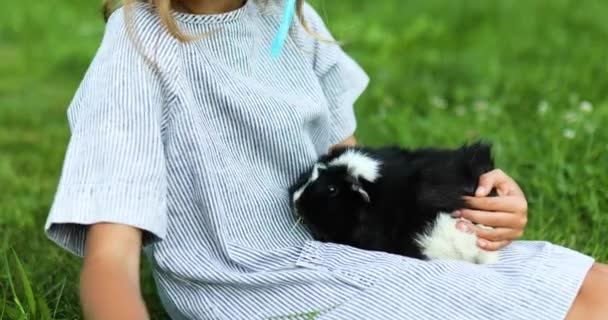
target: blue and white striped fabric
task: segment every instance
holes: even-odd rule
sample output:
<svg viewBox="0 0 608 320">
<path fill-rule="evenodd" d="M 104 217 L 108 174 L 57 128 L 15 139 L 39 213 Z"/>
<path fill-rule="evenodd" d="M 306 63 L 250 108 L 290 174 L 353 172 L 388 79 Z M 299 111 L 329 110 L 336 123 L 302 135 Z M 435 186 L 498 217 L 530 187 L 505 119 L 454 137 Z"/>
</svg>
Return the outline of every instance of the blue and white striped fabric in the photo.
<svg viewBox="0 0 608 320">
<path fill-rule="evenodd" d="M 273 60 L 268 49 L 280 22 L 283 1 L 249 0 L 242 8 L 222 15 L 174 14 L 182 29 L 191 34 L 207 33 L 204 39 L 185 45 L 171 38 L 162 28 L 152 9 L 143 4 L 135 7 L 132 38 L 127 32 L 123 10 L 117 10 L 109 20 L 103 42 L 68 111 L 72 134 L 58 190 L 45 228 L 52 240 L 78 255 L 83 253 L 87 225 L 98 222 L 112 222 L 135 226 L 145 231 L 146 252 L 155 267 L 155 277 L 164 306 L 174 319 L 265 319 L 275 316 L 322 311 L 317 319 L 559 319 L 565 316 L 593 259 L 573 251 L 542 242 L 518 242 L 503 251 L 500 264 L 480 266 L 453 261 L 425 262 L 379 252 L 369 252 L 339 245 L 313 241 L 306 229 L 296 223 L 289 206 L 287 187 L 329 147 L 354 133 L 356 126 L 352 105 L 367 85 L 367 76 L 337 45 L 319 42 L 305 33 L 299 24 L 295 24 L 279 58 Z M 312 29 L 325 38 L 331 37 L 313 8 L 306 6 L 305 16 Z M 141 52 L 154 63 L 147 63 Z"/>
</svg>

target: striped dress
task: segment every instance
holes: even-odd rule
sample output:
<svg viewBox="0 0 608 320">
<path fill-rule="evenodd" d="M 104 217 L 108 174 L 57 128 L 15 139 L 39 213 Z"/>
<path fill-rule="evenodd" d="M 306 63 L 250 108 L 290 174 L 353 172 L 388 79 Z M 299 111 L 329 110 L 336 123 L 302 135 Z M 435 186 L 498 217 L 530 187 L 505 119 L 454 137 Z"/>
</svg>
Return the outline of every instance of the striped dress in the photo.
<svg viewBox="0 0 608 320">
<path fill-rule="evenodd" d="M 161 25 L 152 8 L 142 3 L 133 10 L 133 26 L 128 33 L 124 10 L 118 10 L 110 17 L 102 43 L 68 110 L 71 135 L 60 182 L 45 230 L 52 240 L 74 253 L 82 256 L 87 225 L 104 221 L 134 226 L 144 231 L 145 253 L 154 266 L 154 277 L 164 306 L 173 319 L 264 319 L 317 312 L 317 319 L 563 319 L 594 259 L 545 242 L 517 242 L 501 252 L 501 264 L 479 266 L 456 261 L 426 262 L 380 252 L 372 252 L 341 245 L 314 241 L 305 228 L 297 224 L 291 211 L 287 189 L 330 146 L 353 134 L 356 124 L 352 105 L 367 85 L 368 77 L 337 45 L 316 40 L 295 23 L 279 60 L 272 59 L 268 48 L 280 22 L 283 0 L 249 0 L 242 8 L 224 14 L 202 15 L 174 13 L 181 29 L 190 34 L 206 34 L 202 39 L 185 45 L 172 38 Z M 324 38 L 332 38 L 317 13 L 307 4 L 304 15 L 313 30 Z"/>
</svg>

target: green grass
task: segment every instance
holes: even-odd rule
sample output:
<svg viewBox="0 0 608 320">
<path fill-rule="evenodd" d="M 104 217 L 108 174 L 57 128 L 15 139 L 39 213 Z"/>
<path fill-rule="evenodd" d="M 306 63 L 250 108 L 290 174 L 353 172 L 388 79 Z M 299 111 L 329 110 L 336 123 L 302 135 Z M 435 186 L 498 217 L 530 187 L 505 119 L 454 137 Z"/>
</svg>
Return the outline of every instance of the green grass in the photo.
<svg viewBox="0 0 608 320">
<path fill-rule="evenodd" d="M 379 0 L 375 1 L 314 1 L 336 36 L 368 72 L 373 82 L 357 105 L 359 141 L 369 144 L 398 143 L 409 146 L 435 145 L 454 146 L 473 139 L 484 138 L 494 143 L 498 165 L 520 182 L 530 202 L 529 225 L 525 238 L 547 240 L 579 250 L 604 261 L 608 260 L 608 200 L 606 193 L 608 158 L 608 83 L 608 22 L 605 18 L 608 4 L 605 0 L 456 1 L 426 0 Z M 0 319 L 72 319 L 81 317 L 77 293 L 80 260 L 58 249 L 45 238 L 42 228 L 54 194 L 69 135 L 65 110 L 98 44 L 104 28 L 98 7 L 84 0 L 26 2 L 0 2 L 0 188 Z M 147 266 L 142 276 L 146 300 L 155 318 L 164 318 Z"/>
</svg>

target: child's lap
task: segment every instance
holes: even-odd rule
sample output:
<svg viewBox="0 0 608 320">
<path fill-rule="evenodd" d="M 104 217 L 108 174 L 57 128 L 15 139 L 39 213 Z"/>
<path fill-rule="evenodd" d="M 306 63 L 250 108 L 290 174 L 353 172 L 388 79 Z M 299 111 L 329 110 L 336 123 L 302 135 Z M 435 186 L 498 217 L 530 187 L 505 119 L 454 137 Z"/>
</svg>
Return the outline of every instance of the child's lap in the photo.
<svg viewBox="0 0 608 320">
<path fill-rule="evenodd" d="M 199 283 L 199 290 L 190 290 L 167 298 L 177 305 L 170 312 L 177 319 L 181 313 L 184 318 L 213 319 L 267 319 L 274 316 L 294 314 L 327 309 L 316 320 L 359 319 L 371 320 L 398 319 L 487 319 L 490 314 L 493 319 L 560 319 L 566 315 L 593 260 L 579 253 L 544 242 L 516 242 L 501 252 L 501 262 L 491 265 L 477 265 L 455 261 L 422 261 L 380 252 L 370 252 L 344 246 L 311 241 L 304 247 L 294 268 L 251 273 L 231 285 Z"/>
<path fill-rule="evenodd" d="M 404 259 L 400 264 L 396 258 L 393 263 L 376 264 L 378 277 L 355 296 L 318 318 L 320 320 L 349 319 L 438 319 L 442 318 L 459 319 L 487 319 L 489 314 L 494 319 L 563 319 L 570 307 L 586 274 L 593 263 L 593 259 L 571 250 L 544 242 L 518 241 L 501 252 L 501 262 L 491 265 L 476 265 L 452 261 L 421 262 Z"/>
</svg>

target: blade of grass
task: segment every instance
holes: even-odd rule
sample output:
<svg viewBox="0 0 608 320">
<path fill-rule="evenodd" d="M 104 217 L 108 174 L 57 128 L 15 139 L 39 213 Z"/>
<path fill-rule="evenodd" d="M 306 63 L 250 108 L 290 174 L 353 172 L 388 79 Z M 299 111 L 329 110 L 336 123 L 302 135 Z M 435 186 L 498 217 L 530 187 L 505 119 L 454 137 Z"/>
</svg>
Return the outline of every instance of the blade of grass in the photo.
<svg viewBox="0 0 608 320">
<path fill-rule="evenodd" d="M 31 284 L 24 269 L 22 264 L 15 251 L 12 250 L 14 258 L 16 263 L 17 271 L 19 275 L 21 281 L 28 305 L 30 309 L 31 317 L 36 319 L 37 311 L 37 307 L 36 302 Z"/>
<path fill-rule="evenodd" d="M 8 250 L 7 251 L 9 241 L 8 239 L 9 233 L 5 233 L 3 239 L 2 243 L 2 247 L 0 251 L 1 252 L 7 252 Z"/>
<path fill-rule="evenodd" d="M 313 311 L 311 312 L 304 312 L 290 315 L 282 316 L 274 316 L 267 319 L 270 320 L 281 320 L 279 319 L 292 320 L 300 319 L 309 320 L 313 320 L 322 312 L 320 311 Z"/>
<path fill-rule="evenodd" d="M 5 314 L 7 315 L 8 319 L 17 319 L 23 316 L 24 314 L 17 308 L 6 305 L 5 310 Z"/>
<path fill-rule="evenodd" d="M 2 289 L 2 310 L 0 313 L 0 320 L 3 320 L 4 318 L 5 309 L 6 305 L 6 292 L 4 287 L 0 282 L 0 286 Z"/>
<path fill-rule="evenodd" d="M 48 288 L 44 293 L 43 295 L 46 299 L 47 298 L 61 287 L 62 283 L 60 282 L 56 282 Z"/>
<path fill-rule="evenodd" d="M 47 320 L 52 320 L 50 310 L 46 301 L 42 296 L 39 296 L 37 300 L 38 304 L 38 308 L 40 312 L 40 319 Z"/>
<path fill-rule="evenodd" d="M 301 314 L 298 318 L 306 320 L 313 320 L 316 316 L 319 313 L 316 311 L 312 311 L 314 312 L 309 312 Z"/>
<path fill-rule="evenodd" d="M 307 320 L 314 320 L 319 314 L 319 312 L 317 311 L 310 313 L 306 319 Z"/>
<path fill-rule="evenodd" d="M 58 296 L 54 309 L 52 318 L 55 319 L 58 308 L 64 291 L 65 285 L 67 281 L 67 275 L 63 280 L 59 295 Z"/>
<path fill-rule="evenodd" d="M 6 255 L 3 255 L 3 258 L 7 275 L 9 284 L 10 287 L 13 295 L 13 299 L 15 303 L 19 308 L 19 311 L 20 309 L 22 315 L 26 314 L 26 313 L 16 293 L 15 287 L 12 278 L 12 274 L 10 270 L 10 266 Z M 15 318 L 17 317 L 13 317 L 11 318 Z"/>
</svg>

